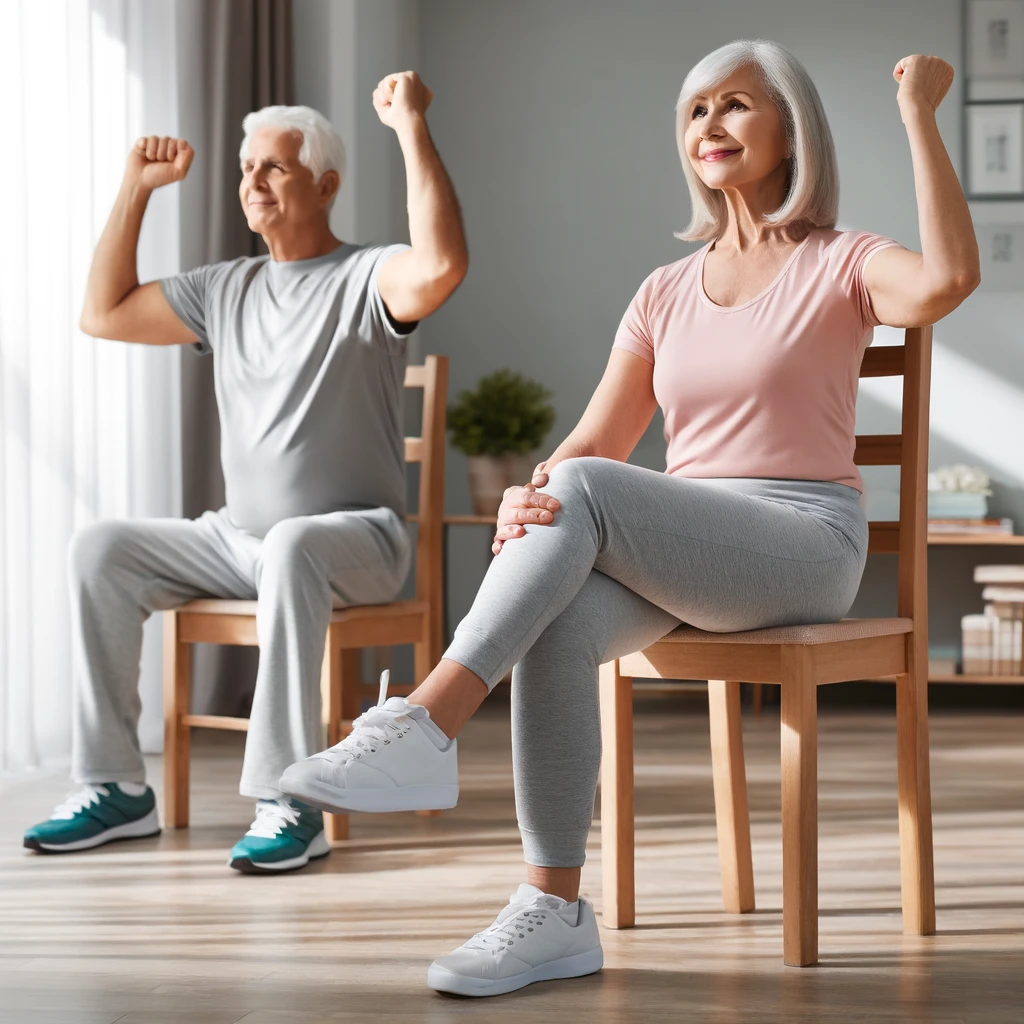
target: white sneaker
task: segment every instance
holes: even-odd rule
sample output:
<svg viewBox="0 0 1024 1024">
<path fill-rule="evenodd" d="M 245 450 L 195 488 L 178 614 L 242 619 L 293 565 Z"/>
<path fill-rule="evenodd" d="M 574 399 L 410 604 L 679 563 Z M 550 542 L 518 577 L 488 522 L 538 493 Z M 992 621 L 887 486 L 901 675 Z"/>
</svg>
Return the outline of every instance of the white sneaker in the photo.
<svg viewBox="0 0 1024 1024">
<path fill-rule="evenodd" d="M 474 936 L 455 951 L 433 962 L 428 970 L 427 983 L 434 990 L 468 996 L 491 996 L 511 992 L 538 981 L 578 977 L 596 972 L 603 967 L 603 956 L 594 909 L 591 903 L 580 897 L 576 919 L 572 921 L 572 909 L 564 900 L 525 883 L 510 897 L 510 902 L 490 927 Z"/>
<path fill-rule="evenodd" d="M 448 739 L 430 719 L 427 710 L 400 697 L 385 699 L 389 673 L 382 673 L 379 704 L 355 720 L 351 734 L 335 746 L 288 767 L 278 783 L 284 793 L 317 808 L 333 812 L 361 811 L 381 812 L 454 808 L 458 799 L 457 741 Z"/>
</svg>

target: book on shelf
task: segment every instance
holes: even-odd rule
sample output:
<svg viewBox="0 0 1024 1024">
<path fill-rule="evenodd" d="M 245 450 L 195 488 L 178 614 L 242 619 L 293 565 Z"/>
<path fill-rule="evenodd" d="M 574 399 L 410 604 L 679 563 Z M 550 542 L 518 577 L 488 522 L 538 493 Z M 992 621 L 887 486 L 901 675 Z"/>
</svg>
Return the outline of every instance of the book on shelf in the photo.
<svg viewBox="0 0 1024 1024">
<path fill-rule="evenodd" d="M 1024 563 L 1014 565 L 1004 565 L 976 566 L 974 572 L 974 581 L 978 583 L 993 584 L 1006 584 L 1024 587 Z"/>
<path fill-rule="evenodd" d="M 982 591 L 982 599 L 989 602 L 996 602 L 1001 604 L 1010 605 L 1024 606 L 1024 584 L 1018 586 L 996 585 L 985 585 Z M 1019 617 L 1018 615 L 1012 617 Z"/>
<path fill-rule="evenodd" d="M 962 617 L 962 663 L 964 676 L 999 676 L 1024 674 L 1024 603 L 1012 602 L 994 602 L 986 606 L 984 614 L 969 614 Z"/>
<path fill-rule="evenodd" d="M 1014 531 L 1013 520 L 1009 518 L 993 519 L 929 518 L 927 526 L 929 534 L 972 535 L 1013 535 Z"/>
</svg>

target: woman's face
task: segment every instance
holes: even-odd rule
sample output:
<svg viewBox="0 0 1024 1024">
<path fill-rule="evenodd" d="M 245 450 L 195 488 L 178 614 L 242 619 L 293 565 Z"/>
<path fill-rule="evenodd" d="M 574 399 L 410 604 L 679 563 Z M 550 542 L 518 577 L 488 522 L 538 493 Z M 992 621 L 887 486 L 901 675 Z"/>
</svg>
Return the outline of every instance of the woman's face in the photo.
<svg viewBox="0 0 1024 1024">
<path fill-rule="evenodd" d="M 684 120 L 683 149 L 697 175 L 709 188 L 721 190 L 747 186 L 766 179 L 780 168 L 789 155 L 783 116 L 750 68 L 738 70 L 707 94 L 695 97 L 689 107 L 679 110 L 678 117 Z"/>
</svg>

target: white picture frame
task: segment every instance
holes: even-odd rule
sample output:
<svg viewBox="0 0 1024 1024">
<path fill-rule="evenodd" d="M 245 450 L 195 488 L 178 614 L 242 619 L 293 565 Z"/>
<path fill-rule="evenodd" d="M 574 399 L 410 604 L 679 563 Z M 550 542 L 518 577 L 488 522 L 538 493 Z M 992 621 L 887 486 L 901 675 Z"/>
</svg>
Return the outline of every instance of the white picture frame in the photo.
<svg viewBox="0 0 1024 1024">
<path fill-rule="evenodd" d="M 1024 102 L 973 104 L 967 106 L 967 154 L 969 195 L 976 197 L 1024 197 Z"/>
<path fill-rule="evenodd" d="M 969 0 L 967 14 L 967 74 L 972 80 L 990 79 L 1024 79 L 1024 0 Z"/>
</svg>

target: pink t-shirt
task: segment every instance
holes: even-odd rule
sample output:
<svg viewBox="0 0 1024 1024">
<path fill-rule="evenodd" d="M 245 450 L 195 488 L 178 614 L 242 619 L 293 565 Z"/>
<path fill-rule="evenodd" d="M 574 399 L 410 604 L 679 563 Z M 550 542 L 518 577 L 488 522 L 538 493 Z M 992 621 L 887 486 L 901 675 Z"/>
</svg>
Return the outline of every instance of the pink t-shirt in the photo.
<svg viewBox="0 0 1024 1024">
<path fill-rule="evenodd" d="M 735 307 L 716 306 L 703 289 L 703 264 L 711 244 L 647 277 L 622 319 L 614 345 L 652 362 L 655 394 L 665 416 L 668 474 L 688 477 L 830 480 L 863 490 L 862 478 L 854 462 L 856 401 L 862 357 L 877 323 L 863 283 L 863 267 L 876 252 L 899 243 L 871 233 L 815 229 L 799 244 L 773 283 L 758 296 Z"/>
</svg>

